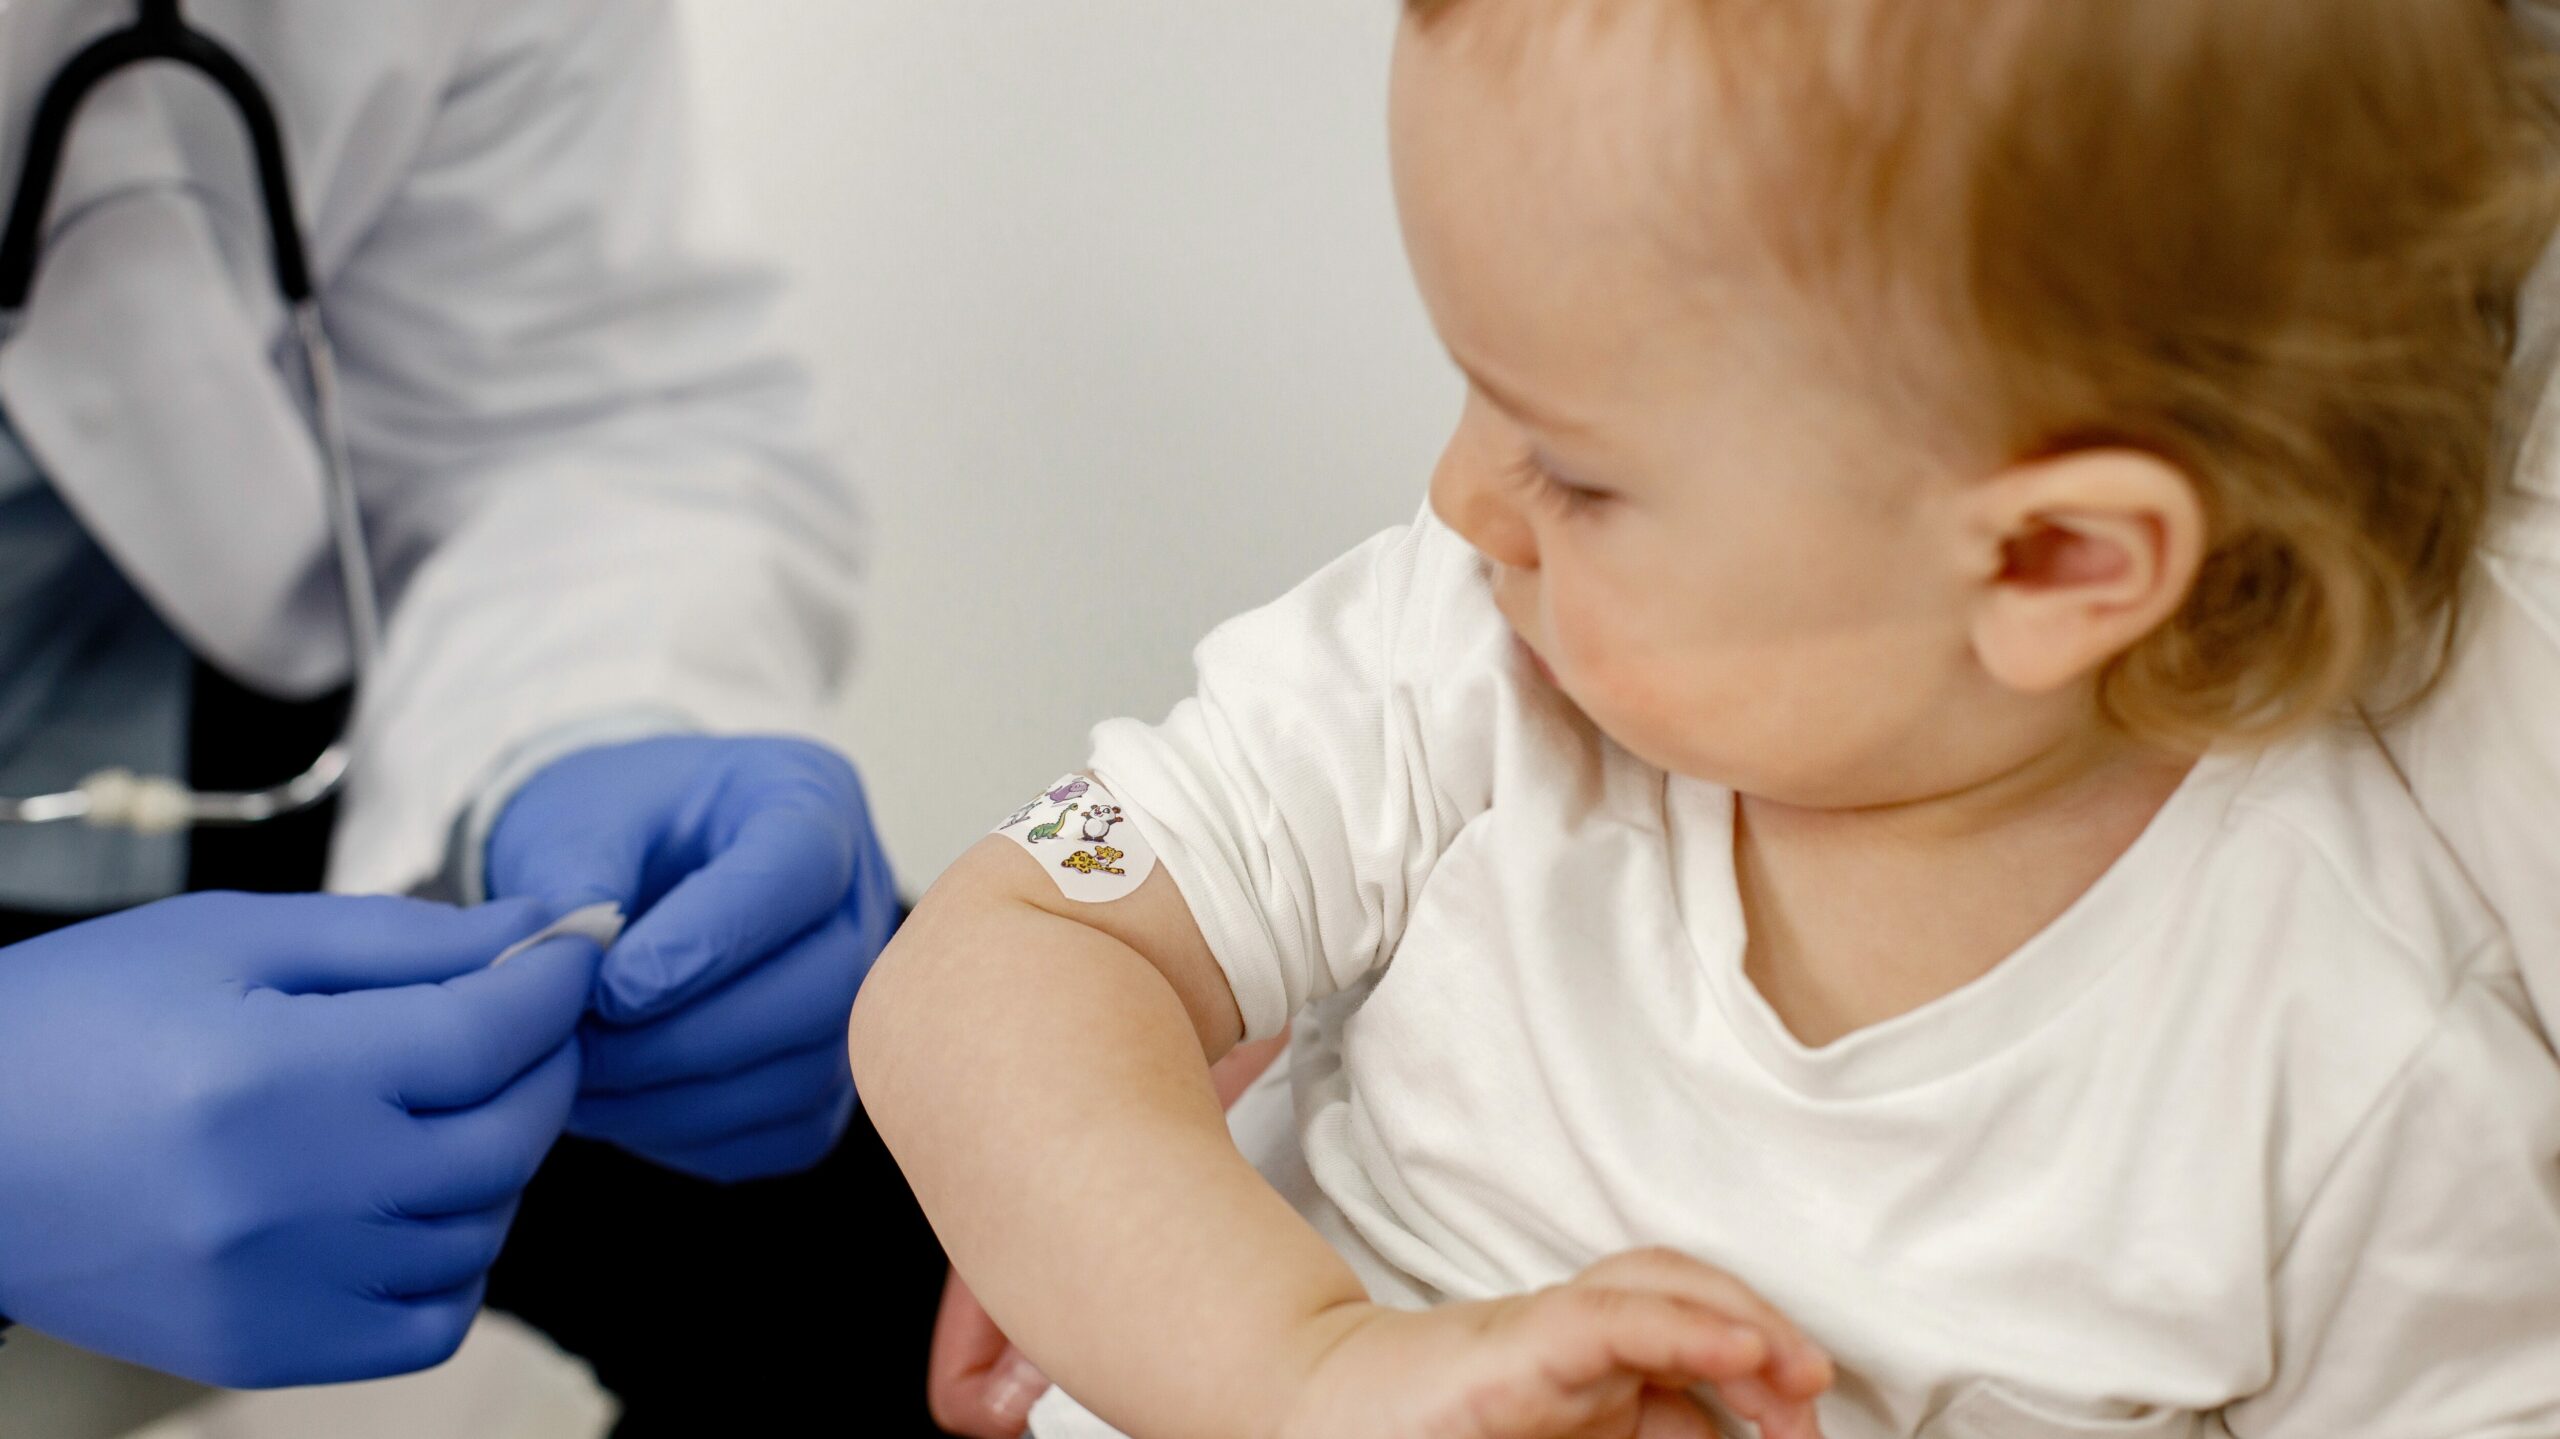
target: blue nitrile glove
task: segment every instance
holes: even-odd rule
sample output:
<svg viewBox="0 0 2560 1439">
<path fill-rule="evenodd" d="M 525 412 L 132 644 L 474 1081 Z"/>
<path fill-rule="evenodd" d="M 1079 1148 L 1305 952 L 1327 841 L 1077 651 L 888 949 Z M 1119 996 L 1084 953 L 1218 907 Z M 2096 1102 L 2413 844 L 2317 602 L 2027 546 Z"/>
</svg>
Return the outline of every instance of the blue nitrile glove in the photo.
<svg viewBox="0 0 2560 1439">
<path fill-rule="evenodd" d="M 830 749 L 796 739 L 675 736 L 595 748 L 567 756 L 537 773 L 504 808 L 486 848 L 489 889 L 496 896 L 540 896 L 557 905 L 613 899 L 635 919 L 607 954 L 584 1043 L 585 1081 L 569 1128 L 685 1172 L 725 1182 L 791 1172 L 816 1164 L 840 1137 L 854 1104 L 845 1033 L 855 994 L 895 923 L 899 900 L 853 767 Z"/>
<path fill-rule="evenodd" d="M 470 1326 L 520 1193 L 562 1130 L 577 1087 L 576 1029 L 599 958 L 591 941 L 566 938 L 488 969 L 507 945 L 536 931 L 553 911 L 529 902 L 465 911 L 405 899 L 211 894 L 176 898 L 0 949 L 0 1312 L 78 1345 L 200 1381 L 242 1388 L 352 1380 L 416 1370 L 449 1357 Z"/>
</svg>

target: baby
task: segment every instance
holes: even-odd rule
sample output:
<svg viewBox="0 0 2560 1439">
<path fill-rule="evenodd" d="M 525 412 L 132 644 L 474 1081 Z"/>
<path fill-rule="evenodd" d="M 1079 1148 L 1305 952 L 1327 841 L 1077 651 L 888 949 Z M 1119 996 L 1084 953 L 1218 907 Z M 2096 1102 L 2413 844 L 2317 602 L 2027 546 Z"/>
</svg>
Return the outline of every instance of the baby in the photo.
<svg viewBox="0 0 2560 1439">
<path fill-rule="evenodd" d="M 2491 0 L 1440 0 L 1405 15 L 1391 105 L 1398 189 L 1420 288 L 1470 391 L 1424 512 L 1202 645 L 1199 692 L 1161 725 L 1105 724 L 1074 802 L 1117 808 L 1108 851 L 1008 826 L 941 879 L 869 981 L 851 1030 L 859 1086 L 969 1283 L 1030 1358 L 1100 1419 L 1138 1436 L 1805 1436 L 2438 1438 L 2560 1435 L 2560 1068 L 2527 1013 L 2509 942 L 2417 813 L 2375 732 L 2443 666 L 2502 457 L 2496 398 L 2518 288 L 2554 218 L 2555 128 L 2521 38 Z M 1304 1167 L 1264 1180 L 1227 1137 L 1206 1062 L 1296 1022 L 1289 1072 Z"/>
</svg>

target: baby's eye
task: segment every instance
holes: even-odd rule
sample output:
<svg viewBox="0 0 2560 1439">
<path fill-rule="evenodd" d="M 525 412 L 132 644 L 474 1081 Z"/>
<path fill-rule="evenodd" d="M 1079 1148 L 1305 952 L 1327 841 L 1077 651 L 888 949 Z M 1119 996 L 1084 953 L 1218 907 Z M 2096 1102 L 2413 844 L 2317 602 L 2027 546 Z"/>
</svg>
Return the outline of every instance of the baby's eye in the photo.
<svg viewBox="0 0 2560 1439">
<path fill-rule="evenodd" d="M 1531 450 L 1523 456 L 1517 468 L 1521 479 L 1535 490 L 1539 498 L 1569 513 L 1578 513 L 1616 498 L 1611 492 L 1588 486 L 1564 477 L 1545 456 Z"/>
</svg>

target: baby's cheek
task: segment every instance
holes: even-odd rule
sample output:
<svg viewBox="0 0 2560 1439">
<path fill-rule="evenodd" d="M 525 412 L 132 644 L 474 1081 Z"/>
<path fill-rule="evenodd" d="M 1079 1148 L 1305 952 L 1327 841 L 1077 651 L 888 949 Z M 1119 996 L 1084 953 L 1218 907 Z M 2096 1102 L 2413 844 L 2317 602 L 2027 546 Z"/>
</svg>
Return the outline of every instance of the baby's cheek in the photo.
<svg viewBox="0 0 2560 1439">
<path fill-rule="evenodd" d="M 1658 627 L 1583 610 L 1558 607 L 1550 611 L 1553 646 L 1570 697 L 1609 738 L 1654 766 L 1723 784 L 1741 779 L 1737 769 L 1767 745 L 1766 686 L 1756 682 L 1745 659 L 1663 620 Z"/>
<path fill-rule="evenodd" d="M 1677 743 L 1686 729 L 1693 728 L 1697 696 L 1691 692 L 1690 675 L 1678 656 L 1619 626 L 1571 622 L 1559 616 L 1553 637 L 1559 670 L 1575 700 L 1612 738 L 1641 754 L 1657 750 L 1667 743 Z"/>
</svg>

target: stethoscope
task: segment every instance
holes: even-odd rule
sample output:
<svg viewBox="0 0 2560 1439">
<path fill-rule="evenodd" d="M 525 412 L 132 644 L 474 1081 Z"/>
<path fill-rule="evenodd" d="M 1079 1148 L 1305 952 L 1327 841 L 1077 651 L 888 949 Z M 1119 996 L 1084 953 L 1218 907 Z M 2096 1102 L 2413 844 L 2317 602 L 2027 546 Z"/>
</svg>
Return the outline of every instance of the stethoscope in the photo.
<svg viewBox="0 0 2560 1439">
<path fill-rule="evenodd" d="M 339 410 L 334 356 L 320 320 L 280 130 L 272 104 L 248 70 L 228 49 L 184 20 L 178 0 L 140 0 L 136 20 L 79 50 L 53 77 L 40 98 L 19 183 L 0 240 L 0 338 L 14 331 L 32 289 L 44 224 L 73 120 L 82 104 L 103 80 L 136 63 L 163 59 L 194 69 L 223 91 L 238 113 L 254 151 L 264 201 L 275 281 L 289 309 L 324 472 L 327 511 L 347 614 L 353 678 L 359 689 L 369 673 L 380 643 L 379 596 L 362 529 Z M 299 776 L 254 792 L 199 792 L 178 778 L 109 770 L 87 777 L 73 790 L 18 798 L 0 797 L 0 825 L 79 822 L 156 834 L 194 826 L 245 826 L 307 809 L 338 791 L 352 758 L 349 736 L 342 732 Z"/>
</svg>

